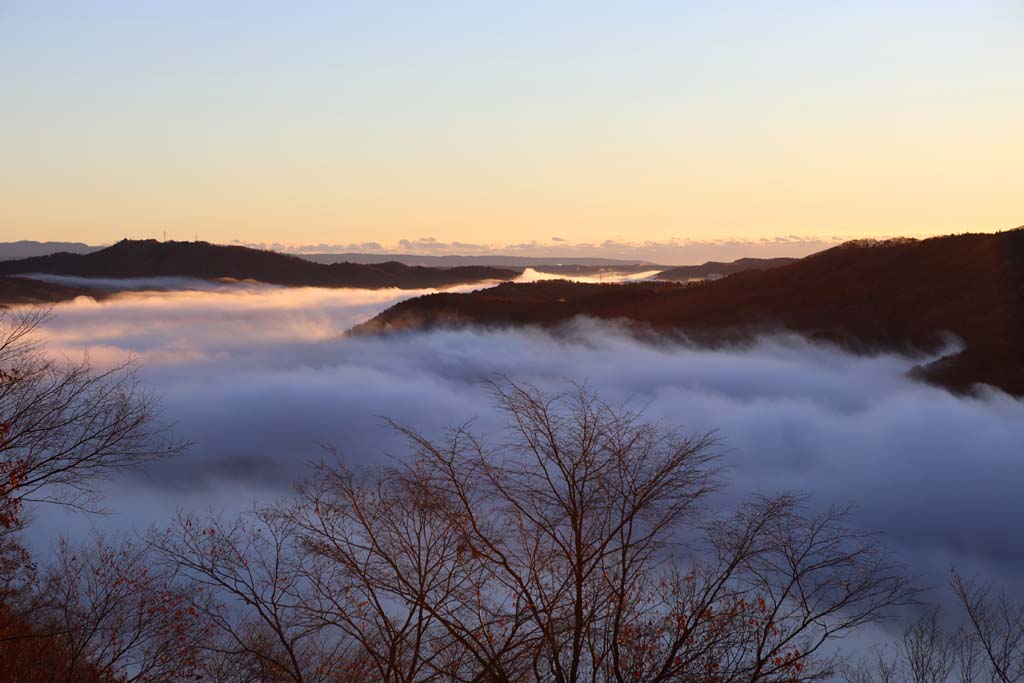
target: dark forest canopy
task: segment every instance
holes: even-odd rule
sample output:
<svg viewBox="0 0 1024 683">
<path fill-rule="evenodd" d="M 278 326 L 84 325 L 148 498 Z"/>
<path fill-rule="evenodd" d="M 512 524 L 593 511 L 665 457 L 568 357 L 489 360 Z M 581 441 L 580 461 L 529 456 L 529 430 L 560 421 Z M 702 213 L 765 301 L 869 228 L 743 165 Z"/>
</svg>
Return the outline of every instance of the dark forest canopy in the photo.
<svg viewBox="0 0 1024 683">
<path fill-rule="evenodd" d="M 949 345 L 951 338 L 964 342 L 964 349 L 918 369 L 920 377 L 961 392 L 978 383 L 987 383 L 1018 395 L 1024 394 L 1024 229 L 991 234 L 967 234 L 919 240 L 863 241 L 847 243 L 781 267 L 740 272 L 713 282 L 686 285 L 665 283 L 586 284 L 557 281 L 504 285 L 467 294 L 439 294 L 403 301 L 353 331 L 363 334 L 446 325 L 553 326 L 579 316 L 626 320 L 660 332 L 681 333 L 701 344 L 743 341 L 763 332 L 790 331 L 859 352 L 896 351 L 936 352 Z"/>
<path fill-rule="evenodd" d="M 92 289 L 75 287 L 23 277 L 0 277 L 0 306 L 6 305 L 29 304 L 48 304 L 73 299 L 79 296 L 87 296 L 98 297 L 104 294 Z"/>
</svg>

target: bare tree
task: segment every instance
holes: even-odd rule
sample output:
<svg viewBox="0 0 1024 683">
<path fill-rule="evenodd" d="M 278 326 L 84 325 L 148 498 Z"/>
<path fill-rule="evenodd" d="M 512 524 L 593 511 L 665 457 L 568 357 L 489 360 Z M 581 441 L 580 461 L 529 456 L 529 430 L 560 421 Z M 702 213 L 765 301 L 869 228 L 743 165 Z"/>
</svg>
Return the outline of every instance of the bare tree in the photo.
<svg viewBox="0 0 1024 683">
<path fill-rule="evenodd" d="M 873 646 L 870 655 L 853 664 L 844 666 L 843 677 L 848 683 L 944 683 L 955 680 L 968 683 L 974 680 L 977 669 L 977 650 L 969 633 L 962 629 L 946 631 L 942 626 L 937 609 L 931 609 L 905 628 L 902 639 L 895 643 Z"/>
<path fill-rule="evenodd" d="M 198 589 L 192 607 L 205 616 L 217 631 L 204 645 L 209 676 L 218 681 L 250 680 L 248 674 L 260 681 L 293 681 L 297 683 L 337 680 L 338 671 L 361 667 L 359 652 L 350 657 L 344 642 L 326 637 L 326 627 L 308 610 L 310 578 L 309 564 L 298 548 L 292 523 L 277 514 L 258 510 L 237 518 L 181 516 L 171 528 L 150 533 L 148 543 L 166 566 L 180 572 L 187 585 Z"/>
<path fill-rule="evenodd" d="M 840 662 L 821 653 L 825 644 L 861 626 L 884 619 L 889 609 L 910 601 L 914 593 L 897 567 L 890 563 L 873 537 L 846 527 L 847 511 L 831 510 L 815 514 L 806 513 L 799 498 L 783 496 L 753 500 L 728 519 L 708 524 L 707 550 L 688 563 L 685 576 L 676 571 L 670 580 L 663 580 L 656 604 L 658 618 L 645 621 L 642 656 L 633 656 L 643 672 L 643 680 L 690 680 L 694 677 L 724 681 L 806 681 L 832 677 Z M 624 671 L 614 674 L 615 681 L 628 678 Z"/>
<path fill-rule="evenodd" d="M 279 512 L 294 523 L 302 542 L 299 551 L 310 560 L 311 598 L 306 605 L 312 617 L 331 627 L 342 640 L 355 644 L 364 654 L 376 681 L 424 681 L 455 672 L 466 658 L 489 661 L 503 644 L 494 641 L 499 628 L 483 590 L 485 583 L 481 563 L 470 557 L 463 544 L 463 536 L 450 518 L 458 511 L 453 502 L 437 495 L 422 467 L 381 471 L 373 480 L 343 468 L 319 467 L 313 480 L 299 485 L 300 501 Z M 475 634 L 472 638 L 457 627 L 471 624 Z M 510 633 L 499 639 L 507 645 Z"/>
<path fill-rule="evenodd" d="M 952 587 L 965 612 L 968 630 L 981 653 L 982 666 L 989 671 L 991 680 L 1007 683 L 1024 680 L 1024 604 L 1015 604 L 1004 593 L 995 591 L 992 585 L 966 579 L 954 571 L 951 580 Z"/>
<path fill-rule="evenodd" d="M 0 309 L 0 648 L 9 655 L 17 650 L 24 661 L 53 661 L 54 672 L 85 671 L 94 676 L 108 670 L 135 671 L 147 677 L 157 664 L 139 658 L 138 642 L 153 646 L 155 633 L 130 633 L 128 623 L 114 624 L 111 619 L 136 617 L 135 626 L 143 630 L 158 622 L 140 612 L 142 603 L 153 598 L 155 577 L 130 577 L 115 573 L 109 562 L 141 562 L 125 545 L 123 555 L 102 543 L 72 554 L 62 552 L 40 586 L 36 563 L 19 541 L 25 523 L 24 504 L 29 501 L 58 503 L 81 509 L 95 509 L 95 479 L 149 460 L 178 453 L 183 446 L 170 440 L 167 429 L 157 421 L 155 397 L 139 388 L 131 363 L 103 371 L 94 371 L 87 358 L 76 362 L 50 356 L 40 341 L 40 327 L 47 319 L 47 309 Z M 66 599 L 63 628 L 55 626 L 55 594 Z M 98 646 L 94 637 L 101 635 L 131 640 Z M 99 612 L 84 613 L 85 605 L 98 605 Z"/>
<path fill-rule="evenodd" d="M 532 388 L 506 383 L 494 386 L 495 398 L 510 420 L 509 438 L 492 448 L 464 428 L 454 429 L 440 445 L 404 427 L 415 451 L 411 458 L 374 472 L 355 472 L 341 465 L 321 468 L 311 482 L 301 485 L 299 503 L 278 509 L 300 538 L 312 580 L 304 607 L 308 616 L 336 629 L 368 653 L 380 681 L 810 681 L 831 676 L 836 662 L 818 655 L 824 643 L 883 616 L 887 608 L 909 601 L 912 590 L 872 537 L 846 527 L 844 510 L 807 515 L 799 499 L 791 496 L 755 500 L 728 518 L 714 518 L 704 501 L 717 484 L 710 436 L 687 438 L 643 420 L 638 412 L 602 403 L 582 386 L 552 398 Z"/>
<path fill-rule="evenodd" d="M 53 562 L 42 574 L 30 601 L 30 618 L 21 622 L 21 637 L 0 641 L 0 659 L 18 659 L 33 670 L 33 680 L 76 681 L 118 681 L 122 683 L 151 683 L 194 678 L 199 669 L 198 646 L 209 630 L 200 613 L 191 607 L 197 597 L 193 587 L 179 586 L 175 574 L 152 564 L 146 548 L 129 541 L 111 541 L 99 535 L 90 542 L 75 546 L 60 542 Z"/>
<path fill-rule="evenodd" d="M 961 647 L 961 632 L 946 634 L 939 625 L 937 610 L 931 610 L 908 628 L 903 637 L 903 649 L 908 664 L 909 680 L 913 683 L 945 683 L 957 667 L 956 662 L 958 655 L 968 652 Z"/>
<path fill-rule="evenodd" d="M 845 679 L 851 683 L 881 681 L 885 683 L 972 683 L 976 681 L 1008 683 L 1024 680 L 1024 604 L 1014 603 L 1004 593 L 996 591 L 992 584 L 966 579 L 955 571 L 951 575 L 951 588 L 962 609 L 963 622 L 953 630 L 944 630 L 935 610 L 931 611 L 908 627 L 900 643 L 876 649 L 873 656 L 845 670 Z"/>
<path fill-rule="evenodd" d="M 169 440 L 166 428 L 157 421 L 155 396 L 140 388 L 131 362 L 103 371 L 95 371 L 87 358 L 78 361 L 56 360 L 48 355 L 38 338 L 39 327 L 48 319 L 46 309 L 0 310 L 0 525 L 8 529 L 18 527 L 23 501 L 47 501 L 88 508 L 93 501 L 91 485 L 96 477 L 181 451 L 181 445 Z"/>
</svg>

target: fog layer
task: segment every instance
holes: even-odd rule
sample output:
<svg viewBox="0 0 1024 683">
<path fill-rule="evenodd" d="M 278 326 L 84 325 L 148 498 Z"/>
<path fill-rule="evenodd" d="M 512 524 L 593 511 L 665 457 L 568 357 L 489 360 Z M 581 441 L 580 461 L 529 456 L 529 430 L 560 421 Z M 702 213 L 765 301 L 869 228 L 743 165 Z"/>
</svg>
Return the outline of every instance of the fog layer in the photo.
<svg viewBox="0 0 1024 683">
<path fill-rule="evenodd" d="M 607 400 L 646 404 L 648 416 L 696 432 L 717 431 L 730 485 L 720 498 L 723 506 L 752 491 L 804 490 L 815 506 L 855 502 L 857 524 L 880 532 L 926 584 L 941 584 L 950 564 L 1006 581 L 1021 581 L 1024 546 L 1016 525 L 1024 516 L 1024 404 L 994 390 L 969 399 L 907 379 L 906 372 L 922 359 L 891 355 L 859 357 L 793 337 L 766 338 L 744 349 L 700 350 L 677 342 L 641 343 L 616 326 L 580 320 L 552 335 L 538 330 L 500 331 L 460 330 L 347 339 L 343 331 L 410 293 L 385 290 L 285 289 L 259 285 L 239 285 L 208 291 L 126 293 L 99 303 L 85 299 L 58 306 L 47 329 L 51 352 L 77 356 L 86 351 L 98 365 L 111 364 L 132 356 L 141 361 L 143 381 L 164 396 L 164 412 L 182 438 L 195 443 L 187 455 L 112 482 L 108 488 L 110 517 L 90 518 L 47 510 L 36 511 L 35 542 L 85 526 L 143 527 L 166 520 L 177 508 L 234 508 L 287 495 L 294 480 L 330 445 L 347 461 L 368 463 L 403 454 L 403 445 L 380 419 L 383 415 L 434 434 L 447 425 L 475 419 L 475 429 L 486 434 L 499 428 L 481 380 L 499 375 L 558 389 L 568 379 L 587 382 Z"/>
</svg>

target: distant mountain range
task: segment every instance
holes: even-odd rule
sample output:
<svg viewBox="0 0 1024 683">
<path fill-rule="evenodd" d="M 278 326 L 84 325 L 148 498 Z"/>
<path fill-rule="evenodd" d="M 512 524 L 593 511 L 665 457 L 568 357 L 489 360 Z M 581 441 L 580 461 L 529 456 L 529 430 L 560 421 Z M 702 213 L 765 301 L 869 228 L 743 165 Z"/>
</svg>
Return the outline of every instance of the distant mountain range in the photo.
<svg viewBox="0 0 1024 683">
<path fill-rule="evenodd" d="M 598 258 L 527 257 L 498 254 L 472 255 L 423 255 L 398 253 L 378 254 L 350 252 L 346 253 L 297 253 L 293 255 L 305 260 L 327 265 L 342 263 L 373 265 L 397 262 L 407 265 L 437 268 L 448 268 L 464 266 L 490 266 L 521 270 L 530 267 L 549 273 L 587 276 L 605 272 L 626 273 L 662 270 L 657 279 L 676 281 L 723 276 L 748 269 L 773 267 L 797 260 L 790 258 L 743 258 L 733 262 L 708 262 L 701 265 L 683 266 L 659 265 L 648 261 Z M 22 259 L 61 253 L 88 254 L 106 248 L 74 242 L 41 242 L 24 240 L 16 242 L 0 242 L 0 261 Z"/>
<path fill-rule="evenodd" d="M 350 263 L 319 264 L 295 256 L 237 246 L 223 246 L 200 242 L 169 242 L 124 240 L 112 246 L 86 254 L 64 253 L 0 262 L 0 275 L 46 274 L 92 278 L 189 277 L 211 279 L 228 278 L 254 280 L 277 285 L 302 286 L 421 289 L 438 288 L 490 280 L 509 280 L 521 274 L 519 270 L 478 266 L 465 266 L 449 268 L 428 268 L 392 262 L 371 265 Z"/>
<path fill-rule="evenodd" d="M 698 283 L 581 284 L 559 281 L 504 285 L 468 294 L 439 294 L 403 301 L 355 329 L 353 333 L 373 333 L 447 325 L 554 325 L 577 316 L 627 320 L 658 331 L 682 333 L 701 344 L 748 340 L 761 332 L 790 331 L 860 352 L 891 351 L 937 352 L 949 343 L 950 334 L 964 342 L 965 349 L 915 370 L 919 377 L 956 390 L 966 390 L 981 381 L 1024 396 L 1024 228 L 1000 233 L 947 236 L 917 241 L 851 242 L 781 266 L 748 270 L 716 280 Z"/>
<path fill-rule="evenodd" d="M 793 258 L 780 257 L 767 259 L 755 258 L 744 258 L 731 262 L 722 262 L 710 261 L 698 266 L 678 266 L 664 270 L 653 278 L 666 281 L 687 282 L 694 279 L 715 279 L 747 270 L 772 268 L 790 264 L 800 259 Z"/>
<path fill-rule="evenodd" d="M 629 284 L 583 284 L 560 281 L 501 285 L 468 294 L 442 293 L 401 302 L 352 331 L 362 334 L 447 325 L 554 325 L 580 315 L 630 321 L 657 331 L 681 333 L 701 344 L 746 340 L 761 332 L 791 331 L 859 352 L 890 350 L 936 352 L 953 336 L 965 343 L 965 349 L 917 369 L 917 376 L 961 391 L 981 381 L 1024 396 L 1024 228 L 993 234 L 958 235 L 928 239 L 849 243 L 800 259 L 744 259 L 731 263 L 713 262 L 667 269 L 651 281 Z M 51 302 L 82 295 L 105 296 L 100 288 L 44 282 L 19 276 L 38 274 L 106 279 L 172 277 L 253 280 L 285 286 L 301 286 L 421 289 L 517 278 L 522 269 L 477 265 L 446 267 L 413 266 L 396 262 L 323 264 L 294 255 L 200 242 L 125 241 L 86 253 L 59 253 L 0 262 L 0 303 Z M 531 267 L 568 276 L 658 269 L 650 264 L 580 259 L 591 263 L 534 263 Z M 78 243 L 22 243 L 2 244 L 8 251 L 65 246 L 82 251 L 93 249 Z M 469 260 L 489 257 L 432 257 Z"/>
<path fill-rule="evenodd" d="M 504 256 L 432 256 L 394 255 L 390 256 L 436 265 L 413 265 L 385 259 L 382 255 L 350 254 L 292 255 L 238 246 L 215 245 L 203 242 L 161 242 L 154 240 L 124 240 L 109 247 L 93 247 L 80 243 L 20 241 L 0 244 L 0 254 L 46 254 L 0 261 L 0 276 L 47 275 L 111 279 L 177 277 L 247 279 L 288 286 L 301 286 L 420 289 L 445 287 L 476 282 L 510 280 L 521 275 L 525 267 L 568 277 L 599 277 L 604 274 L 645 273 L 667 267 L 643 262 L 586 258 L 560 260 Z M 16 282 L 6 282 L 0 290 L 0 304 L 55 301 L 81 295 L 102 296 L 110 292 L 109 283 L 104 291 L 87 283 L 62 288 L 58 283 L 48 287 L 22 279 Z M 713 276 L 718 273 L 770 266 L 787 259 L 744 259 L 733 263 L 708 263 L 701 266 L 684 266 L 666 271 L 684 273 L 685 279 Z M 347 257 L 362 258 L 366 263 L 346 262 Z"/>
<path fill-rule="evenodd" d="M 0 260 L 22 259 L 62 252 L 84 254 L 102 249 L 102 247 L 94 246 L 76 242 L 42 242 L 26 240 L 11 242 L 0 242 Z"/>
<path fill-rule="evenodd" d="M 460 266 L 494 266 L 520 268 L 549 265 L 611 267 L 628 266 L 652 266 L 648 261 L 595 258 L 527 257 L 498 254 L 490 255 L 426 255 L 395 253 L 349 253 L 294 253 L 298 257 L 321 264 L 352 263 L 373 265 L 392 262 L 438 268 L 448 268 Z M 0 261 L 44 256 L 62 252 L 80 254 L 85 254 L 101 250 L 104 246 L 93 246 L 77 242 L 45 242 L 23 240 L 14 242 L 0 242 Z"/>
<path fill-rule="evenodd" d="M 326 253 L 314 254 L 296 254 L 297 256 L 320 263 L 329 263 L 345 262 L 369 264 L 375 264 L 393 261 L 404 263 L 408 265 L 418 265 L 434 267 L 449 267 L 475 265 L 498 266 L 517 268 L 544 266 L 589 266 L 614 268 L 619 267 L 642 266 L 647 270 L 657 267 L 648 262 L 600 258 L 523 257 L 498 254 L 472 255 L 436 255 L 345 253 L 336 254 Z"/>
</svg>

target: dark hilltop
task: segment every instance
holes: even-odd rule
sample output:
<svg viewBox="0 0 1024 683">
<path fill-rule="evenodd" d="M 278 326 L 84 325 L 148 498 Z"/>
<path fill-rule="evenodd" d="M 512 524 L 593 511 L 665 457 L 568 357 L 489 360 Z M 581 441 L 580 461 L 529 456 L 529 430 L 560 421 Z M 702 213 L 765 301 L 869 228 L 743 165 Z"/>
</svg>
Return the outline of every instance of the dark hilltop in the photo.
<svg viewBox="0 0 1024 683">
<path fill-rule="evenodd" d="M 712 345 L 751 339 L 759 333 L 789 331 L 860 353 L 887 351 L 936 353 L 957 340 L 963 349 L 914 370 L 918 377 L 958 391 L 968 391 L 977 383 L 991 384 L 1019 396 L 1024 394 L 1024 228 L 999 233 L 954 235 L 921 240 L 853 241 L 778 267 L 745 270 L 714 281 L 685 284 L 676 283 L 588 284 L 555 281 L 504 285 L 467 294 L 440 293 L 400 302 L 352 331 L 365 334 L 448 325 L 518 326 L 527 325 L 553 326 L 578 316 L 624 320 L 646 329 L 683 334 L 697 343 Z"/>
</svg>

